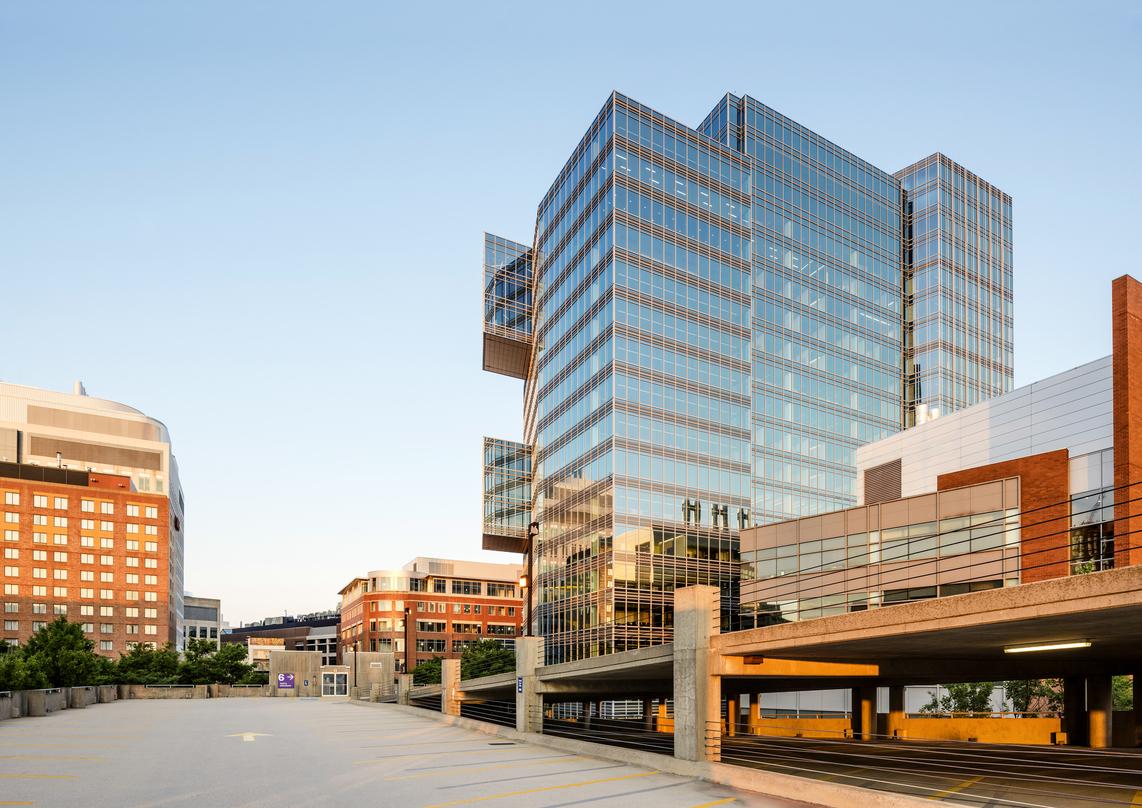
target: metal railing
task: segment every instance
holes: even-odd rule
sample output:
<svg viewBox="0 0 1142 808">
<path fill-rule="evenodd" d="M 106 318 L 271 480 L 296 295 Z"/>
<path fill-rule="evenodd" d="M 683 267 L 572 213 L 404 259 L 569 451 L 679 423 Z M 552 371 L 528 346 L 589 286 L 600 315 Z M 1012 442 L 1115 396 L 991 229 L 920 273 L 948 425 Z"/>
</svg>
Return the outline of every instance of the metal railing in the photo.
<svg viewBox="0 0 1142 808">
<path fill-rule="evenodd" d="M 542 732 L 545 734 L 670 755 L 674 753 L 673 716 L 659 718 L 657 706 L 660 702 L 654 701 L 649 716 L 623 719 L 601 717 L 596 703 L 579 704 L 575 703 L 547 704 L 535 708 L 535 724 L 542 722 Z"/>
<path fill-rule="evenodd" d="M 512 728 L 516 727 L 516 708 L 515 699 L 510 700 L 462 701 L 460 705 L 460 713 L 463 717 Z"/>
<path fill-rule="evenodd" d="M 766 769 L 783 773 L 868 788 L 977 805 L 1037 808 L 1060 805 L 1130 805 L 1135 793 L 1142 788 L 1142 751 L 1076 749 L 1056 746 L 1023 744 L 988 744 L 985 750 L 976 743 L 912 737 L 905 739 L 870 732 L 866 740 L 851 739 L 852 730 L 819 729 L 765 718 L 765 728 L 785 730 L 786 735 L 752 734 L 742 726 L 731 736 L 722 722 L 707 722 L 705 742 L 708 758 L 729 764 Z"/>
</svg>

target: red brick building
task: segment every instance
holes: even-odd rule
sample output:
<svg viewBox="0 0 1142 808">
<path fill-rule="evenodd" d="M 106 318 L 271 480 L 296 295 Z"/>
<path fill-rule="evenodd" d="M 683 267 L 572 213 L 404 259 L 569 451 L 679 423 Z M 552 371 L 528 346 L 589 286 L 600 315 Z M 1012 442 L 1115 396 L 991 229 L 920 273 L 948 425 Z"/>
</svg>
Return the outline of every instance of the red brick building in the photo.
<svg viewBox="0 0 1142 808">
<path fill-rule="evenodd" d="M 341 590 L 341 612 L 340 635 L 341 651 L 362 650 L 395 653 L 398 670 L 410 670 L 420 662 L 436 657 L 457 658 L 469 644 L 484 639 L 500 640 L 506 645 L 521 633 L 522 595 L 520 587 L 520 570 L 517 565 L 459 561 L 418 557 L 401 569 L 374 571 L 363 577 L 355 578 Z"/>
<path fill-rule="evenodd" d="M 12 643 L 26 643 L 34 632 L 59 616 L 81 623 L 100 654 L 116 657 L 137 642 L 159 645 L 175 641 L 175 615 L 170 596 L 169 547 L 169 499 L 164 495 L 138 492 L 127 476 L 0 462 L 0 518 L 2 525 L 4 615 L 0 638 Z"/>
</svg>

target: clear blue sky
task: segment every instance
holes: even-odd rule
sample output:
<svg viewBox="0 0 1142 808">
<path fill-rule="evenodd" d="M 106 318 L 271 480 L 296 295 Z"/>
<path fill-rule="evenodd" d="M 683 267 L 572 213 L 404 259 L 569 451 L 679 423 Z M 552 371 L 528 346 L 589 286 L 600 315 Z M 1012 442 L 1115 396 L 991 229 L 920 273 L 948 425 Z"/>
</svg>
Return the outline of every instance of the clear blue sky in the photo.
<svg viewBox="0 0 1142 808">
<path fill-rule="evenodd" d="M 725 91 L 750 94 L 889 171 L 939 149 L 1014 195 L 1016 258 L 1016 383 L 1027 382 L 1109 353 L 1109 280 L 1139 267 L 1142 3 L 961 3 L 924 9 L 922 4 L 723 3 L 423 4 L 260 2 L 8 2 L 0 10 L 0 379 L 59 390 L 81 377 L 92 394 L 134 404 L 171 427 L 188 499 L 187 589 L 221 597 L 230 621 L 334 606 L 340 585 L 365 570 L 397 565 L 418 554 L 479 558 L 480 438 L 519 435 L 521 383 L 480 372 L 481 232 L 529 241 L 537 202 L 612 88 L 693 126 Z"/>
</svg>

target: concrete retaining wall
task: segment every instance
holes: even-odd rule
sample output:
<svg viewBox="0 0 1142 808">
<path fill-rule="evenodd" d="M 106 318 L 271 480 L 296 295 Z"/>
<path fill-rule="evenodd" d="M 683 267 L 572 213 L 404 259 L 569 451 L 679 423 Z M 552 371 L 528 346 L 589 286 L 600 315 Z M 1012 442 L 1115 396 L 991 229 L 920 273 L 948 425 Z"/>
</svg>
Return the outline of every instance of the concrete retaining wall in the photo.
<svg viewBox="0 0 1142 808">
<path fill-rule="evenodd" d="M 218 689 L 214 696 L 224 698 L 230 697 L 235 698 L 261 697 L 270 695 L 270 689 L 268 685 L 253 686 L 233 686 L 224 684 L 213 686 Z"/>
<path fill-rule="evenodd" d="M 209 698 L 209 685 L 166 686 L 142 685 L 120 685 L 120 698 L 133 699 L 156 699 L 160 700 L 179 699 Z"/>
<path fill-rule="evenodd" d="M 982 743 L 1051 744 L 1051 734 L 1063 730 L 1060 718 L 923 718 L 909 717 L 897 722 L 894 728 L 902 729 L 909 740 L 951 740 L 962 741 L 975 740 Z M 851 729 L 851 721 L 847 718 L 804 718 L 776 716 L 754 720 L 747 731 L 744 724 L 739 726 L 739 734 L 751 734 L 776 737 L 831 738 L 836 739 L 845 737 L 845 731 Z M 886 714 L 879 714 L 877 732 L 881 735 L 890 735 Z M 1126 723 L 1129 713 L 1123 713 L 1121 719 L 1116 721 L 1116 727 L 1121 724 L 1124 739 L 1133 726 L 1126 728 Z"/>
</svg>

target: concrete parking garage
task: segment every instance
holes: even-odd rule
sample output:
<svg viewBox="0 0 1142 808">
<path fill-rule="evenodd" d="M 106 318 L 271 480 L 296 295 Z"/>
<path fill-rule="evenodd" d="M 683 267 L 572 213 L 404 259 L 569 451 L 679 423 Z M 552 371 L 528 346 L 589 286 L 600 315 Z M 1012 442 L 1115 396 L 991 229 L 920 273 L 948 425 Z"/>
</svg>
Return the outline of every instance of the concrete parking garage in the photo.
<svg viewBox="0 0 1142 808">
<path fill-rule="evenodd" d="M 493 737 L 389 705 L 362 706 L 325 699 L 214 699 L 210 700 L 131 701 L 0 723 L 0 805 L 83 806 L 90 808 L 132 808 L 146 806 L 274 806 L 370 805 L 436 807 L 478 804 L 512 806 L 618 805 L 693 808 L 712 806 L 800 806 L 646 768 Z"/>
</svg>

